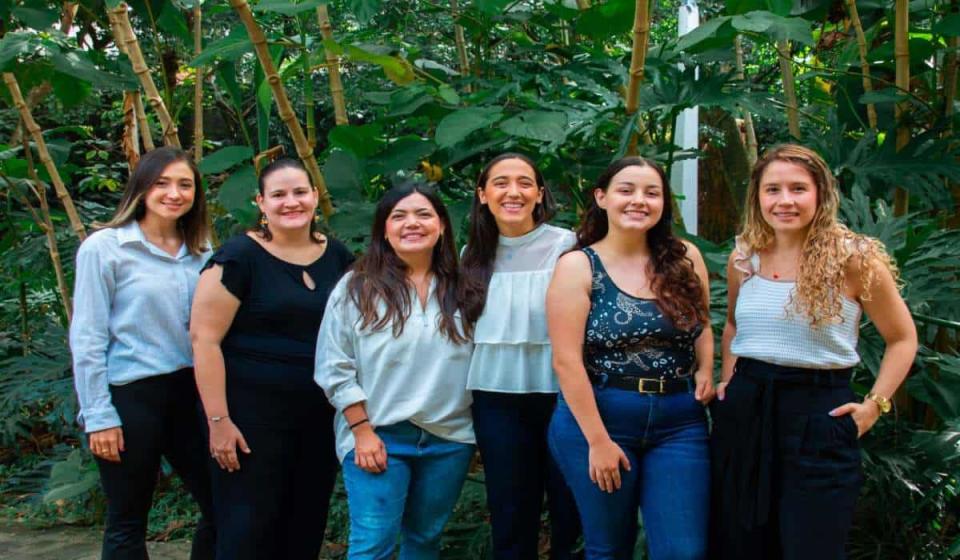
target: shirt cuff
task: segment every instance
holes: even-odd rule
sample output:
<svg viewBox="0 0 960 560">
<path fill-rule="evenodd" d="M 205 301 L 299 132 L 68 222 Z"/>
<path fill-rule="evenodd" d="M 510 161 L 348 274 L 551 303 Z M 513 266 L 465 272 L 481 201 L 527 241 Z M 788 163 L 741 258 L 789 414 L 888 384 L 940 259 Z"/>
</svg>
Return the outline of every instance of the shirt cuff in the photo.
<svg viewBox="0 0 960 560">
<path fill-rule="evenodd" d="M 115 408 L 111 406 L 107 408 L 92 410 L 81 411 L 78 417 L 79 423 L 83 426 L 85 433 L 89 433 L 122 426 L 122 422 Z"/>
<path fill-rule="evenodd" d="M 345 408 L 368 399 L 363 389 L 358 385 L 352 386 L 343 388 L 338 391 L 332 396 L 331 403 L 341 414 Z"/>
</svg>

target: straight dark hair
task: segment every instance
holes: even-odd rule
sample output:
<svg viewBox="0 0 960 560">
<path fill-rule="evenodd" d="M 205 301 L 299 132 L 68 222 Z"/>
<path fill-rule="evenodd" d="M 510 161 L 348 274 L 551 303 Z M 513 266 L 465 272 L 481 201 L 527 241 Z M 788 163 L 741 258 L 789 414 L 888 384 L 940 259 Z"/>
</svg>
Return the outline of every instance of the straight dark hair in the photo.
<svg viewBox="0 0 960 560">
<path fill-rule="evenodd" d="M 355 264 L 347 286 L 349 296 L 361 313 L 360 329 L 380 330 L 391 325 L 394 338 L 401 334 L 412 307 L 407 265 L 396 253 L 386 238 L 386 222 L 394 208 L 401 200 L 418 193 L 424 196 L 432 205 L 445 229 L 432 252 L 431 271 L 436 281 L 435 295 L 440 305 L 439 330 L 451 341 L 458 344 L 467 342 L 472 335 L 471 324 L 458 321 L 456 314 L 460 309 L 457 286 L 459 278 L 457 253 L 453 239 L 453 228 L 447 209 L 434 190 L 422 183 L 412 182 L 391 188 L 385 193 L 376 207 L 369 248 Z M 381 315 L 380 307 L 382 301 L 386 311 Z"/>
<path fill-rule="evenodd" d="M 177 220 L 177 224 L 189 253 L 196 256 L 207 250 L 211 232 L 201 175 L 190 154 L 176 147 L 161 147 L 146 153 L 141 157 L 137 166 L 130 175 L 123 194 L 114 215 L 108 222 L 94 225 L 99 228 L 116 228 L 121 227 L 135 220 L 139 221 L 146 215 L 145 196 L 151 190 L 166 168 L 173 163 L 180 162 L 187 164 L 193 174 L 195 189 L 193 204 L 189 211 Z"/>
<path fill-rule="evenodd" d="M 312 189 L 316 191 L 316 187 L 313 183 L 309 173 L 300 161 L 290 158 L 281 158 L 272 162 L 261 171 L 258 180 L 258 191 L 261 196 L 264 196 L 267 177 L 277 171 L 288 168 L 300 170 L 305 174 Z M 249 231 L 259 233 L 261 237 L 267 241 L 271 241 L 273 236 L 268 224 L 263 221 L 264 216 L 262 212 L 258 211 L 256 226 Z M 315 219 L 310 222 L 310 240 L 316 243 L 323 243 L 324 239 L 317 220 Z"/>
<path fill-rule="evenodd" d="M 485 307 L 486 297 L 492 273 L 500 232 L 488 205 L 482 203 L 479 194 L 488 181 L 491 170 L 498 163 L 506 160 L 517 159 L 529 165 L 533 171 L 537 185 L 543 194 L 542 202 L 536 204 L 533 211 L 533 218 L 536 227 L 548 221 L 553 217 L 555 209 L 554 199 L 540 171 L 534 161 L 526 155 L 514 152 L 508 152 L 496 156 L 485 165 L 478 177 L 474 190 L 474 195 L 469 220 L 469 232 L 461 267 L 460 295 L 466 319 L 472 323 L 477 322 Z"/>
<path fill-rule="evenodd" d="M 705 324 L 709 319 L 705 305 L 702 284 L 695 271 L 692 260 L 687 256 L 687 246 L 672 232 L 673 214 L 672 193 L 668 179 L 662 167 L 653 160 L 632 156 L 619 159 L 610 164 L 598 178 L 592 190 L 607 191 L 614 176 L 625 168 L 633 166 L 652 168 L 660 177 L 664 202 L 661 218 L 647 233 L 646 237 L 652 255 L 647 265 L 647 272 L 651 279 L 651 290 L 655 295 L 659 307 L 678 328 L 690 329 L 699 324 Z M 590 203 L 577 233 L 577 250 L 589 246 L 605 238 L 609 230 L 609 223 L 606 211 L 598 206 L 592 191 L 589 197 Z"/>
</svg>

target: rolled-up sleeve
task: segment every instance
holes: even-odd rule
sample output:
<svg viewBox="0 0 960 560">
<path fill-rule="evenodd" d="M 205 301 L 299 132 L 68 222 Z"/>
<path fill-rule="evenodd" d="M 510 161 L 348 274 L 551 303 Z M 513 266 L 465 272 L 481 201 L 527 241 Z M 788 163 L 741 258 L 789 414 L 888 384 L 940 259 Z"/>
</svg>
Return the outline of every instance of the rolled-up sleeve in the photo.
<svg viewBox="0 0 960 560">
<path fill-rule="evenodd" d="M 340 412 L 352 405 L 367 400 L 367 396 L 358 381 L 355 348 L 354 322 L 348 319 L 350 302 L 345 289 L 347 279 L 345 276 L 339 283 L 328 300 L 319 332 L 315 357 L 315 381 L 323 390 L 331 404 Z"/>
<path fill-rule="evenodd" d="M 107 374 L 107 351 L 110 339 L 109 326 L 111 308 L 115 286 L 114 273 L 104 252 L 109 248 L 100 246 L 102 238 L 92 237 L 81 245 L 77 253 L 73 307 L 73 316 L 70 329 L 70 345 L 72 353 L 75 385 L 80 407 L 78 419 L 87 433 L 119 426 L 123 423 L 112 403 Z"/>
</svg>

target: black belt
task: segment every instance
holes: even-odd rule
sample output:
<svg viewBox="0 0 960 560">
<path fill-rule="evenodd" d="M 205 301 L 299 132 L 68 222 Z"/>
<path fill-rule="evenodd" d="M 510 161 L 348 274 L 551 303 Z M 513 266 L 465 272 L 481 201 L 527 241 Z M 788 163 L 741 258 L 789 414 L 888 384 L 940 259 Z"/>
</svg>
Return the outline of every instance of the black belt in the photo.
<svg viewBox="0 0 960 560">
<path fill-rule="evenodd" d="M 606 374 L 608 375 L 591 375 L 590 380 L 594 385 L 634 391 L 646 394 L 671 394 L 691 392 L 691 384 L 689 379 L 676 379 L 654 378 L 631 375 Z"/>
</svg>

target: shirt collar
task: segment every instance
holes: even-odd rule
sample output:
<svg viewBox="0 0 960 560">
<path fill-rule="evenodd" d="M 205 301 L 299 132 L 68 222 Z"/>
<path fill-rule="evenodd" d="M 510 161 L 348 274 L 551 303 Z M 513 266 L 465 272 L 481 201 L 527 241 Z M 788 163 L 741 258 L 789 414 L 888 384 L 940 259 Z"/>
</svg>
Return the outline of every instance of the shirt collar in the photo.
<svg viewBox="0 0 960 560">
<path fill-rule="evenodd" d="M 173 257 L 148 241 L 142 231 L 137 220 L 131 220 L 130 222 L 117 229 L 117 235 L 118 243 L 122 246 L 132 244 L 138 244 L 153 254 L 170 259 L 181 259 L 189 255 L 185 242 L 182 244 L 176 256 Z"/>
</svg>

